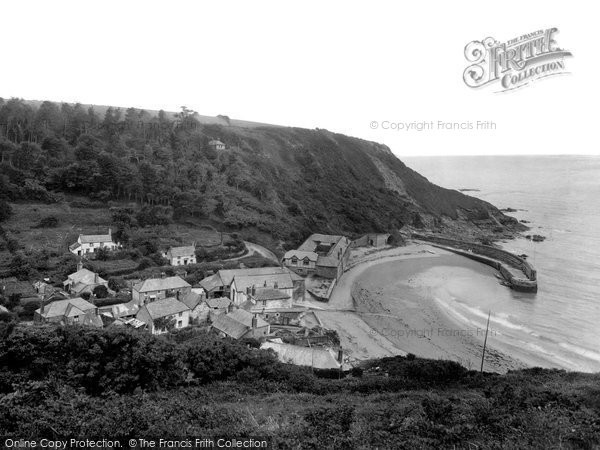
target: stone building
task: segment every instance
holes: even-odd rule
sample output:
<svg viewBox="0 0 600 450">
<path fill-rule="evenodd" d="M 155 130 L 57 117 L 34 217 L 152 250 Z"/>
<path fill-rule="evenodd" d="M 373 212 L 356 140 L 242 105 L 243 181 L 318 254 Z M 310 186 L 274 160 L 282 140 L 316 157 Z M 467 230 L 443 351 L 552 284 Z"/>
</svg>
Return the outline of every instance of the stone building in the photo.
<svg viewBox="0 0 600 450">
<path fill-rule="evenodd" d="M 339 278 L 343 272 L 347 264 L 349 258 L 351 241 L 346 236 L 335 235 L 313 234 L 296 250 L 289 250 L 284 256 L 282 261 L 285 266 L 301 275 L 305 275 L 314 274 L 321 277 L 330 279 Z"/>
<path fill-rule="evenodd" d="M 173 266 L 178 266 L 192 264 L 196 264 L 196 260 L 195 245 L 189 246 L 171 247 L 162 255 L 169 260 L 169 264 Z"/>
<path fill-rule="evenodd" d="M 181 278 L 177 276 L 166 277 L 147 279 L 134 285 L 132 291 L 132 300 L 141 305 L 170 297 L 181 298 L 191 292 L 192 286 Z"/>
</svg>

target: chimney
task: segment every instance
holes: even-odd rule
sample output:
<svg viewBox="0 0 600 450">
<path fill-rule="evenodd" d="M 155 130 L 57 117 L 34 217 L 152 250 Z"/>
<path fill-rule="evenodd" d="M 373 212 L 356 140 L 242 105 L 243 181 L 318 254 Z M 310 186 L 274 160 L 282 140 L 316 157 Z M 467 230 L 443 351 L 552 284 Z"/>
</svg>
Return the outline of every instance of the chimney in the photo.
<svg viewBox="0 0 600 450">
<path fill-rule="evenodd" d="M 98 284 L 99 281 L 99 277 L 97 273 L 95 273 L 94 276 L 94 283 L 97 284 Z"/>
<path fill-rule="evenodd" d="M 343 362 L 343 350 L 341 346 L 338 350 L 338 358 L 337 358 L 339 363 L 342 364 Z"/>
<path fill-rule="evenodd" d="M 276 280 L 274 283 L 274 288 L 277 289 L 278 287 L 278 283 Z"/>
<path fill-rule="evenodd" d="M 44 316 L 43 315 L 45 311 L 45 303 L 43 298 L 41 301 L 40 311 L 40 315 Z"/>
<path fill-rule="evenodd" d="M 252 296 L 255 296 L 256 294 L 256 286 L 254 285 L 252 285 Z"/>
<path fill-rule="evenodd" d="M 108 232 L 109 238 L 113 239 L 112 238 L 112 231 L 110 227 L 109 226 Z"/>
<path fill-rule="evenodd" d="M 177 291 L 176 294 L 176 299 L 179 300 L 180 300 L 180 291 Z"/>
<path fill-rule="evenodd" d="M 166 277 L 166 273 L 165 272 L 161 272 L 160 274 L 160 278 L 163 279 Z"/>
<path fill-rule="evenodd" d="M 81 260 L 81 258 L 78 262 L 77 267 L 77 271 L 78 271 L 82 270 L 83 266 L 83 264 Z"/>
<path fill-rule="evenodd" d="M 230 302 L 228 306 L 228 312 L 232 312 L 233 310 L 233 302 Z"/>
<path fill-rule="evenodd" d="M 252 328 L 254 331 L 257 327 L 257 314 L 255 314 L 252 318 Z"/>
</svg>

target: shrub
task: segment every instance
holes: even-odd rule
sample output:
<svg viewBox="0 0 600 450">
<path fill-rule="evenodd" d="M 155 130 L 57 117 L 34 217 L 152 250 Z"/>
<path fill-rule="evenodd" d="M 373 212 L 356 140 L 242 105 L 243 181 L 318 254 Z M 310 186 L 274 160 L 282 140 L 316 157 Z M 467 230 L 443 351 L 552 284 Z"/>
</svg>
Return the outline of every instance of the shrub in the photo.
<svg viewBox="0 0 600 450">
<path fill-rule="evenodd" d="M 145 257 L 140 262 L 137 269 L 139 270 L 143 270 L 148 268 L 154 266 L 154 263 L 152 259 Z"/>
<path fill-rule="evenodd" d="M 9 203 L 4 200 L 0 200 L 0 222 L 2 222 L 8 220 L 12 214 L 12 208 Z"/>
<path fill-rule="evenodd" d="M 36 228 L 53 228 L 57 227 L 59 222 L 57 218 L 54 216 L 49 216 L 42 218 L 38 224 L 37 223 Z"/>
<path fill-rule="evenodd" d="M 106 298 L 108 295 L 108 290 L 106 286 L 102 285 L 97 285 L 93 290 L 93 294 L 96 298 L 101 299 Z"/>
</svg>

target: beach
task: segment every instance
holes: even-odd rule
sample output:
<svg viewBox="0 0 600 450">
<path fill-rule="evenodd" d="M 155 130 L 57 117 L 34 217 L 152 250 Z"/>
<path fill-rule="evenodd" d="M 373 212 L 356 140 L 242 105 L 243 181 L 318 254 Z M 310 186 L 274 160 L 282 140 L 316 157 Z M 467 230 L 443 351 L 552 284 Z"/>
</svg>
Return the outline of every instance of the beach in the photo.
<svg viewBox="0 0 600 450">
<path fill-rule="evenodd" d="M 330 326 L 339 332 L 342 344 L 352 359 L 358 360 L 411 353 L 419 357 L 457 361 L 467 369 L 480 370 L 487 317 L 483 309 L 489 306 L 492 311 L 483 370 L 503 373 L 507 371 L 531 366 L 561 367 L 524 345 L 516 345 L 508 334 L 506 320 L 493 314 L 493 306 L 495 299 L 504 295 L 511 295 L 512 291 L 501 284 L 496 271 L 488 266 L 425 244 L 412 243 L 407 246 L 365 254 L 365 250 L 357 249 L 351 261 L 351 268 L 341 278 L 329 302 L 320 306 L 324 310 L 318 313 L 325 326 Z M 474 296 L 480 299 L 479 314 L 464 315 L 460 307 L 469 307 L 461 301 Z"/>
</svg>

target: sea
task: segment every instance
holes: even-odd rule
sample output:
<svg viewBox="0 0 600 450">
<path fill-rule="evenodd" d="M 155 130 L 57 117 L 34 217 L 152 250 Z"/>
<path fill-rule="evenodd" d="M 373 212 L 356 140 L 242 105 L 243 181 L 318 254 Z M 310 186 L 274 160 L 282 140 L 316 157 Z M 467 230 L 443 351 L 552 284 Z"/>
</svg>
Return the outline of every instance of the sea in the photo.
<svg viewBox="0 0 600 450">
<path fill-rule="evenodd" d="M 485 327 L 489 312 L 491 324 L 513 348 L 527 351 L 546 361 L 546 366 L 586 372 L 600 372 L 600 156 L 438 156 L 401 158 L 405 164 L 436 184 L 451 189 L 463 190 L 464 194 L 480 198 L 501 209 L 510 208 L 516 211 L 505 213 L 523 221 L 531 228 L 523 234 L 539 234 L 547 238 L 542 242 L 534 242 L 523 237 L 499 243 L 503 248 L 518 254 L 524 254 L 538 271 L 538 293 L 521 293 L 506 289 L 494 292 L 493 297 L 466 288 L 462 291 L 454 291 L 452 301 L 445 305 L 453 315 L 473 326 Z"/>
</svg>

